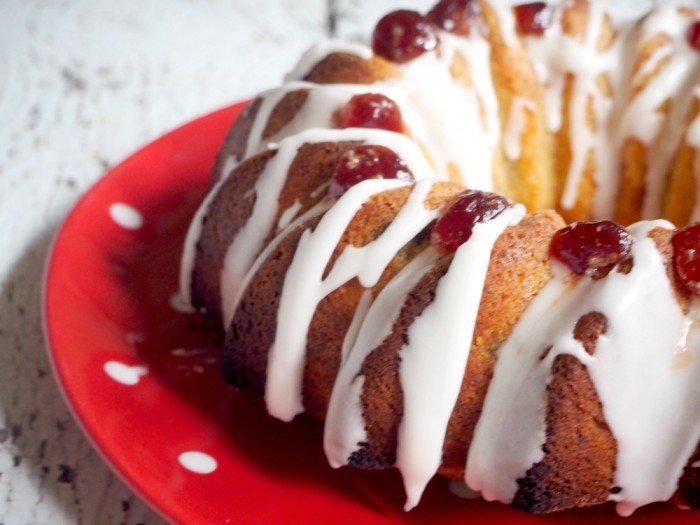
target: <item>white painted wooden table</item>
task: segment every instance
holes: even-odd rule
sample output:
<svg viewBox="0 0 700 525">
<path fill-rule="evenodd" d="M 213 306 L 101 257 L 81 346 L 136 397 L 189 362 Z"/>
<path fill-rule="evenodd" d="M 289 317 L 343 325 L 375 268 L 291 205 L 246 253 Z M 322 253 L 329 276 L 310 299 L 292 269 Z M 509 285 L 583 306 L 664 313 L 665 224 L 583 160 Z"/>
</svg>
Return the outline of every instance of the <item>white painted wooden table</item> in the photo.
<svg viewBox="0 0 700 525">
<path fill-rule="evenodd" d="M 364 40 L 381 14 L 399 5 L 426 8 L 430 0 L 196 0 L 61 0 L 1 0 L 0 5 L 0 525 L 60 524 L 157 524 L 163 521 L 109 471 L 75 424 L 52 377 L 41 329 L 41 284 L 43 267 L 52 237 L 77 199 L 109 168 L 146 143 L 193 118 L 277 84 L 303 50 L 314 41 L 331 35 Z"/>
</svg>

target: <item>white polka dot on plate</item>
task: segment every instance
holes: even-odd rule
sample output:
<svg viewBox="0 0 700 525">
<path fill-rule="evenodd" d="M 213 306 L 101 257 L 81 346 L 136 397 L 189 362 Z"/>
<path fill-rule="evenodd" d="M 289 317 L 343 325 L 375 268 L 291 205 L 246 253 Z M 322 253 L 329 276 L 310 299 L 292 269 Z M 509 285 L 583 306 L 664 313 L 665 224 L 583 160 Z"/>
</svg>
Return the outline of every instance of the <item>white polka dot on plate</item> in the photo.
<svg viewBox="0 0 700 525">
<path fill-rule="evenodd" d="M 134 230 L 139 229 L 143 224 L 144 220 L 140 212 L 130 205 L 123 203 L 113 203 L 109 208 L 110 215 L 114 222 L 124 228 Z"/>
<path fill-rule="evenodd" d="M 148 373 L 147 367 L 138 365 L 136 366 L 131 366 L 115 361 L 108 361 L 103 367 L 106 374 L 115 381 L 128 386 L 133 386 L 137 384 L 142 376 Z"/>
<path fill-rule="evenodd" d="M 209 474 L 215 471 L 218 465 L 217 461 L 211 456 L 202 452 L 196 451 L 189 451 L 181 454 L 178 458 L 179 463 L 186 469 L 199 474 Z"/>
</svg>

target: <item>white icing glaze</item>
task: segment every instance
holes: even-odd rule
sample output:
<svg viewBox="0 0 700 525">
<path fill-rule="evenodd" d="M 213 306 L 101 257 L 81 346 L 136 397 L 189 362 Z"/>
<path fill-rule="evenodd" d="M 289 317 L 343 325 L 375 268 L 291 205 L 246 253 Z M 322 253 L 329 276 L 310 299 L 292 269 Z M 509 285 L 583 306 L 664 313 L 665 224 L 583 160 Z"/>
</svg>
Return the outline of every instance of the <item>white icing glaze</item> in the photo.
<svg viewBox="0 0 700 525">
<path fill-rule="evenodd" d="M 526 127 L 527 119 L 526 111 L 532 112 L 536 111 L 536 107 L 533 101 L 529 99 L 521 97 L 515 97 L 511 104 L 509 115 L 503 137 L 503 148 L 507 158 L 512 161 L 519 159 L 521 154 L 521 136 Z"/>
<path fill-rule="evenodd" d="M 687 130 L 685 139 L 687 144 L 695 148 L 700 148 L 700 112 L 698 112 L 692 120 Z M 696 100 L 700 99 L 700 87 L 697 86 L 693 88 L 693 94 Z"/>
<path fill-rule="evenodd" d="M 629 228 L 636 242 L 632 248 L 633 268 L 628 274 L 613 271 L 604 279 L 596 281 L 584 277 L 573 287 L 567 282 L 566 273 L 560 270 L 524 313 L 501 350 L 468 457 L 466 479 L 468 485 L 489 500 L 511 501 L 517 489 L 516 480 L 524 476 L 529 468 L 543 457 L 545 400 L 545 391 L 553 361 L 558 355 L 570 354 L 586 365 L 602 404 L 606 420 L 619 445 L 614 485 L 622 489 L 610 498 L 618 501 L 618 512 L 626 516 L 644 504 L 668 499 L 672 495 L 681 472 L 700 437 L 700 386 L 696 383 L 700 369 L 700 349 L 697 329 L 688 327 L 690 322 L 677 303 L 662 258 L 648 233 L 652 228 L 672 228 L 665 220 L 639 223 Z M 601 312 L 609 322 L 606 333 L 599 338 L 594 356 L 590 356 L 573 336 L 574 327 L 580 318 L 589 312 Z M 684 364 L 681 368 L 677 364 L 677 352 L 680 343 L 686 339 Z"/>
<path fill-rule="evenodd" d="M 700 61 L 698 53 L 687 44 L 686 32 L 689 19 L 672 6 L 662 6 L 653 11 L 645 20 L 641 29 L 642 33 L 641 42 L 645 43 L 655 36 L 663 34 L 670 40 L 648 59 L 651 65 L 636 74 L 634 80 L 643 79 L 642 75 L 657 63 L 661 68 L 644 89 L 630 100 L 626 112 L 629 121 L 626 131 L 648 147 L 644 200 L 642 218 L 659 217 L 663 190 L 672 158 L 684 136 L 686 118 L 693 98 L 693 87 L 700 79 Z M 672 105 L 666 114 L 662 113 L 661 106 L 669 100 Z M 661 63 L 657 55 L 663 53 L 668 60 Z"/>
<path fill-rule="evenodd" d="M 510 2 L 505 2 L 501 0 L 495 0 L 489 4 L 489 5 L 498 19 L 498 26 L 501 36 L 505 45 L 509 47 L 515 47 L 520 45 L 516 32 L 515 19 L 512 6 Z"/>
<path fill-rule="evenodd" d="M 235 311 L 242 298 L 245 293 L 250 281 L 255 275 L 259 268 L 276 248 L 283 239 L 303 223 L 322 214 L 331 206 L 332 202 L 330 198 L 325 198 L 320 201 L 310 209 L 296 218 L 284 229 L 280 232 L 270 241 L 262 252 L 257 257 L 246 274 L 241 282 L 241 286 L 236 290 L 232 290 L 233 293 L 226 295 L 222 294 L 222 303 L 224 306 L 224 311 Z"/>
<path fill-rule="evenodd" d="M 364 181 L 350 188 L 325 214 L 313 232 L 306 230 L 300 239 L 293 259 L 286 274 L 278 312 L 275 340 L 269 352 L 265 397 L 269 414 L 284 420 L 290 420 L 303 410 L 301 391 L 307 332 L 318 303 L 330 293 L 354 277 L 366 288 L 374 286 L 389 263 L 399 250 L 437 216 L 437 211 L 425 209 L 424 200 L 433 184 L 430 178 L 417 183 L 406 204 L 379 238 L 360 248 L 347 246 L 324 280 L 323 274 L 336 246 L 351 220 L 364 203 L 372 196 L 384 190 L 405 186 L 402 181 L 377 179 Z"/>
<path fill-rule="evenodd" d="M 216 459 L 205 453 L 198 451 L 188 451 L 181 453 L 178 457 L 178 461 L 185 469 L 198 474 L 209 474 L 214 472 L 218 466 Z"/>
<path fill-rule="evenodd" d="M 400 81 L 392 79 L 384 82 L 375 82 L 371 86 L 342 84 L 316 85 L 306 82 L 288 82 L 281 87 L 261 94 L 262 102 L 255 119 L 248 143 L 247 156 L 262 149 L 266 144 L 311 128 L 333 128 L 335 115 L 352 96 L 369 92 L 383 94 L 396 102 L 402 112 L 402 117 L 411 136 L 428 150 L 438 176 L 448 178 L 448 165 L 454 164 L 470 187 L 487 190 L 492 188 L 490 173 L 492 160 L 498 139 L 498 109 L 489 67 L 490 50 L 485 40 L 476 32 L 465 40 L 441 32 L 441 52 L 427 53 L 400 67 L 402 77 Z M 262 132 L 276 104 L 290 91 L 307 89 L 310 96 L 291 121 L 273 137 L 261 140 Z M 450 72 L 450 64 L 457 53 L 466 61 L 474 88 L 455 81 Z"/>
<path fill-rule="evenodd" d="M 619 181 L 619 155 L 623 144 L 632 137 L 642 142 L 648 150 L 645 183 L 646 188 L 642 214 L 643 218 L 654 218 L 660 214 L 660 198 L 671 159 L 683 137 L 684 119 L 692 99 L 692 87 L 698 80 L 698 53 L 688 47 L 685 34 L 689 20 L 672 5 L 657 6 L 640 24 L 624 23 L 617 27 L 618 34 L 609 48 L 602 52 L 597 48 L 603 24 L 610 11 L 605 3 L 592 1 L 589 5 L 589 22 L 582 42 L 562 32 L 560 21 L 562 10 L 555 11 L 555 22 L 548 30 L 545 38 L 527 37 L 525 43 L 545 92 L 544 100 L 548 127 L 553 133 L 561 128 L 563 110 L 568 110 L 571 159 L 560 205 L 569 210 L 575 205 L 588 156 L 592 153 L 595 160 L 596 193 L 593 213 L 595 217 L 603 218 L 613 216 Z M 633 69 L 634 62 L 643 46 L 658 35 L 665 35 L 669 40 Z M 573 87 L 568 107 L 564 107 L 564 86 L 567 78 L 571 79 Z M 609 81 L 612 94 L 601 91 L 598 82 L 602 75 Z M 671 101 L 671 108 L 667 115 L 659 110 L 665 101 Z M 586 122 L 592 110 L 592 125 Z"/>
<path fill-rule="evenodd" d="M 141 213 L 131 205 L 124 203 L 117 202 L 110 205 L 109 210 L 110 216 L 114 222 L 125 229 L 136 230 L 142 227 L 144 221 Z"/>
<path fill-rule="evenodd" d="M 300 210 L 302 206 L 301 201 L 297 200 L 281 214 L 277 226 L 277 230 L 278 232 L 285 229 L 297 215 Z"/>
<path fill-rule="evenodd" d="M 598 183 L 593 213 L 598 217 L 612 216 L 614 195 L 617 188 L 616 176 L 617 167 L 613 161 L 616 157 L 616 141 L 612 138 L 615 129 L 614 100 L 601 91 L 596 82 L 602 74 L 612 83 L 613 96 L 619 95 L 622 73 L 626 68 L 626 62 L 623 58 L 628 33 L 624 32 L 615 41 L 610 49 L 600 53 L 597 46 L 606 13 L 602 3 L 591 2 L 589 6 L 589 23 L 581 41 L 565 33 L 562 29 L 561 20 L 566 4 L 555 10 L 553 23 L 548 29 L 545 37 L 530 37 L 523 39 L 545 93 L 544 99 L 547 128 L 552 132 L 560 131 L 564 112 L 569 113 L 569 127 L 566 131 L 570 138 L 571 158 L 560 204 L 564 209 L 571 209 L 576 202 L 588 155 L 593 153 L 595 160 L 595 176 Z M 564 107 L 564 92 L 567 78 L 573 83 L 568 106 Z M 588 110 L 593 109 L 593 124 L 588 125 Z"/>
<path fill-rule="evenodd" d="M 399 372 L 403 395 L 403 416 L 399 428 L 396 465 L 402 473 L 407 495 L 405 510 L 409 510 L 417 504 L 428 482 L 438 470 L 442 460 L 443 444 L 449 418 L 455 404 L 463 380 L 484 284 L 494 243 L 506 227 L 518 223 L 526 211 L 523 206 L 517 205 L 507 209 L 490 221 L 476 224 L 469 240 L 458 248 L 447 272 L 438 282 L 434 299 L 413 322 L 408 331 L 408 344 L 402 348 Z"/>
<path fill-rule="evenodd" d="M 216 183 L 206 196 L 198 208 L 188 228 L 183 246 L 183 251 L 180 262 L 179 285 L 179 295 L 182 302 L 186 305 L 192 306 L 192 274 L 195 265 L 196 251 L 197 244 L 201 236 L 203 223 L 211 203 L 226 180 L 223 176 Z"/>
<path fill-rule="evenodd" d="M 489 62 L 490 50 L 486 41 L 476 33 L 464 41 L 442 32 L 440 52 L 426 53 L 401 67 L 402 83 L 408 103 L 399 106 L 412 108 L 418 116 L 407 121 L 409 128 L 419 142 L 425 145 L 431 155 L 438 177 L 449 179 L 449 164 L 457 167 L 464 183 L 470 188 L 486 190 L 492 189 L 493 158 L 497 148 L 500 130 L 494 89 L 490 79 Z M 450 69 L 453 59 L 457 54 L 463 58 L 470 72 L 469 80 L 474 82 L 475 90 L 455 80 Z"/>
<path fill-rule="evenodd" d="M 404 135 L 377 129 L 348 128 L 343 130 L 309 129 L 286 138 L 274 146 L 276 153 L 266 164 L 255 185 L 255 203 L 250 216 L 238 232 L 225 254 L 221 277 L 222 306 L 224 326 L 229 326 L 234 312 L 230 308 L 235 305 L 227 300 L 235 296 L 240 287 L 244 277 L 251 267 L 256 257 L 264 247 L 264 241 L 274 228 L 274 218 L 277 212 L 278 200 L 289 170 L 299 148 L 305 144 L 325 142 L 356 141 L 364 143 L 384 146 L 394 151 L 406 164 L 417 180 L 432 175 L 432 171 L 415 143 Z"/>
<path fill-rule="evenodd" d="M 371 305 L 351 348 L 342 364 L 335 381 L 326 416 L 326 423 L 324 429 L 324 449 L 330 464 L 334 467 L 345 465 L 352 454 L 360 450 L 362 442 L 366 441 L 365 425 L 360 402 L 364 377 L 360 374 L 362 366 L 368 354 L 390 335 L 393 325 L 398 318 L 407 295 L 434 264 L 439 256 L 435 250 L 428 248 L 409 262 L 383 289 Z"/>
</svg>

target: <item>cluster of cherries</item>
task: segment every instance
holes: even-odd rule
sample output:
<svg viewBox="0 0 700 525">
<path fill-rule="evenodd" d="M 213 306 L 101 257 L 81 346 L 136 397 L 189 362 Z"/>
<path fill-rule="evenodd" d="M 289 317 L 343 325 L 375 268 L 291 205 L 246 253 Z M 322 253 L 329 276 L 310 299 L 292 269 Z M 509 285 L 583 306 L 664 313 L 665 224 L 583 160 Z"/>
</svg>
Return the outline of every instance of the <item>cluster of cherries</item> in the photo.
<svg viewBox="0 0 700 525">
<path fill-rule="evenodd" d="M 604 277 L 618 264 L 628 260 L 634 241 L 626 229 L 609 220 L 575 222 L 557 231 L 550 244 L 550 252 L 553 257 L 567 265 L 572 272 L 596 279 Z M 492 193 L 473 190 L 467 190 L 461 194 L 436 222 L 431 237 L 431 243 L 439 252 L 448 253 L 455 250 L 471 237 L 475 225 L 492 219 L 511 205 L 508 200 Z M 672 235 L 673 265 L 679 282 L 690 293 L 700 296 L 700 222 L 675 230 Z"/>
<path fill-rule="evenodd" d="M 470 29 L 470 22 L 479 9 L 477 0 L 441 0 L 425 17 L 416 11 L 401 10 L 390 13 L 380 20 L 374 32 L 373 41 L 374 53 L 401 64 L 437 47 L 438 42 L 436 27 L 457 34 L 467 34 Z M 608 274 L 615 266 L 629 258 L 633 240 L 626 230 L 611 220 L 576 222 L 558 231 L 553 237 L 550 248 L 552 256 L 567 265 L 574 273 L 598 279 Z M 431 245 L 441 253 L 453 252 L 470 238 L 476 224 L 491 220 L 512 205 L 507 199 L 492 193 L 468 189 L 459 195 L 436 222 L 431 235 Z M 332 198 L 337 199 L 352 186 L 366 179 L 397 179 L 414 183 L 415 178 L 403 161 L 389 148 L 376 145 L 361 145 L 350 149 L 341 158 L 332 177 L 329 191 Z M 405 128 L 400 110 L 394 101 L 382 94 L 369 93 L 353 96 L 340 113 L 340 126 L 382 129 L 403 134 Z M 700 295 L 700 224 L 695 224 L 675 231 L 672 237 L 674 267 L 679 280 L 692 294 Z M 515 7 L 516 20 L 521 34 L 541 35 L 550 23 L 552 13 L 545 2 L 536 2 Z M 689 26 L 687 36 L 690 46 L 700 49 L 700 21 Z"/>
<path fill-rule="evenodd" d="M 424 53 L 435 49 L 439 42 L 438 29 L 464 36 L 469 33 L 474 18 L 479 13 L 480 7 L 477 0 L 441 0 L 425 15 L 413 10 L 398 10 L 388 13 L 378 23 L 372 36 L 372 48 L 377 55 L 396 63 L 404 63 L 416 58 Z M 552 11 L 546 2 L 536 2 L 514 6 L 514 13 L 519 32 L 524 35 L 542 35 L 551 22 Z"/>
<path fill-rule="evenodd" d="M 425 15 L 413 10 L 397 10 L 389 13 L 379 21 L 373 33 L 372 46 L 375 53 L 388 60 L 398 63 L 404 63 L 416 58 L 424 53 L 435 49 L 439 42 L 438 29 L 460 35 L 468 35 L 473 20 L 480 10 L 478 0 L 441 0 Z M 551 23 L 553 13 L 551 7 L 545 2 L 533 2 L 515 6 L 513 8 L 518 31 L 523 35 L 542 36 Z M 686 35 L 687 42 L 693 49 L 700 50 L 700 20 L 689 25 Z"/>
<path fill-rule="evenodd" d="M 686 32 L 686 39 L 690 47 L 696 50 L 700 50 L 700 21 L 696 21 L 690 24 Z"/>
<path fill-rule="evenodd" d="M 376 145 L 360 145 L 349 150 L 341 157 L 330 182 L 329 192 L 332 199 L 337 199 L 351 187 L 361 181 L 371 179 L 398 179 L 413 183 L 415 178 L 403 161 L 389 148 Z M 404 125 L 399 106 L 391 99 L 378 93 L 367 93 L 353 96 L 340 112 L 340 128 L 367 128 L 380 129 L 400 133 L 404 132 Z"/>
<path fill-rule="evenodd" d="M 556 232 L 550 244 L 551 255 L 569 267 L 572 272 L 598 279 L 607 275 L 615 266 L 629 258 L 633 240 L 628 232 L 612 220 L 575 222 Z M 460 194 L 435 223 L 431 235 L 431 245 L 442 254 L 452 253 L 471 238 L 475 225 L 492 219 L 512 205 L 508 200 L 494 193 L 475 190 L 466 190 Z M 361 145 L 351 149 L 343 155 L 331 180 L 330 193 L 333 198 L 338 198 L 350 187 L 364 180 L 380 178 L 387 179 L 393 178 L 413 182 L 415 178 L 403 161 L 389 148 L 373 145 Z M 673 262 L 679 282 L 691 293 L 700 296 L 700 223 L 675 230 L 672 237 Z"/>
<path fill-rule="evenodd" d="M 553 238 L 551 245 L 551 252 L 554 257 L 563 262 L 574 272 L 580 275 L 588 275 L 594 278 L 599 278 L 608 274 L 614 266 L 628 258 L 632 245 L 632 238 L 624 228 L 609 220 L 574 223 L 558 231 Z M 695 295 L 700 295 L 700 224 L 696 223 L 674 231 L 671 240 L 673 251 L 673 263 L 677 278 L 687 291 Z"/>
</svg>

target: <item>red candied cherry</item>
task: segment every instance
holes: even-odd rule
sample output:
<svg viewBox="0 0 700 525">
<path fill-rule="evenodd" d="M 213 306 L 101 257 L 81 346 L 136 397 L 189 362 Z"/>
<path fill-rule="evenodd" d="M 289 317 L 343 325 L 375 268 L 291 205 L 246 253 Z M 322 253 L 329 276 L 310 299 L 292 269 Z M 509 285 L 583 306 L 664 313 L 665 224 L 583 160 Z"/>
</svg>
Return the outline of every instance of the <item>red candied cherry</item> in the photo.
<svg viewBox="0 0 700 525">
<path fill-rule="evenodd" d="M 607 220 L 589 222 L 583 221 L 573 223 L 558 231 L 554 235 L 550 246 L 551 254 L 570 268 L 574 273 L 599 278 L 603 277 L 609 273 L 615 265 L 627 258 L 630 252 L 633 240 L 629 233 L 616 223 Z"/>
<path fill-rule="evenodd" d="M 696 50 L 700 50 L 700 20 L 692 23 L 688 28 L 686 32 L 686 38 L 689 46 Z"/>
<path fill-rule="evenodd" d="M 676 230 L 672 236 L 673 258 L 676 273 L 682 284 L 692 293 L 696 295 L 700 295 L 700 224 L 696 223 Z"/>
<path fill-rule="evenodd" d="M 552 8 L 545 2 L 536 2 L 519 5 L 514 8 L 517 25 L 520 34 L 529 35 L 541 36 L 549 26 L 552 20 Z"/>
<path fill-rule="evenodd" d="M 460 246 L 469 240 L 476 224 L 486 222 L 494 218 L 512 204 L 505 198 L 497 194 L 475 190 L 465 190 L 457 198 L 446 210 L 437 221 L 431 234 L 431 245 L 441 253 L 448 253 L 454 251 Z"/>
<path fill-rule="evenodd" d="M 468 35 L 470 28 L 471 20 L 479 11 L 479 5 L 477 0 L 441 0 L 427 13 L 426 18 L 438 27 L 449 32 L 460 35 Z"/>
<path fill-rule="evenodd" d="M 420 13 L 410 10 L 396 10 L 385 15 L 378 23 L 373 33 L 372 44 L 373 49 L 376 54 L 388 60 L 398 63 L 404 63 L 416 58 L 425 52 L 435 49 L 438 43 L 438 37 L 435 27 Z"/>
<path fill-rule="evenodd" d="M 393 151 L 386 147 L 374 145 L 361 145 L 347 151 L 341 158 L 330 181 L 329 194 L 334 199 L 338 198 L 352 186 L 362 181 L 370 179 L 390 179 L 394 178 L 411 182 L 415 180 L 413 175 L 405 164 Z"/>
<path fill-rule="evenodd" d="M 346 128 L 353 127 L 382 129 L 402 133 L 404 129 L 402 117 L 399 107 L 393 100 L 383 95 L 374 93 L 368 93 L 353 96 L 343 108 L 341 114 L 341 127 Z"/>
</svg>

